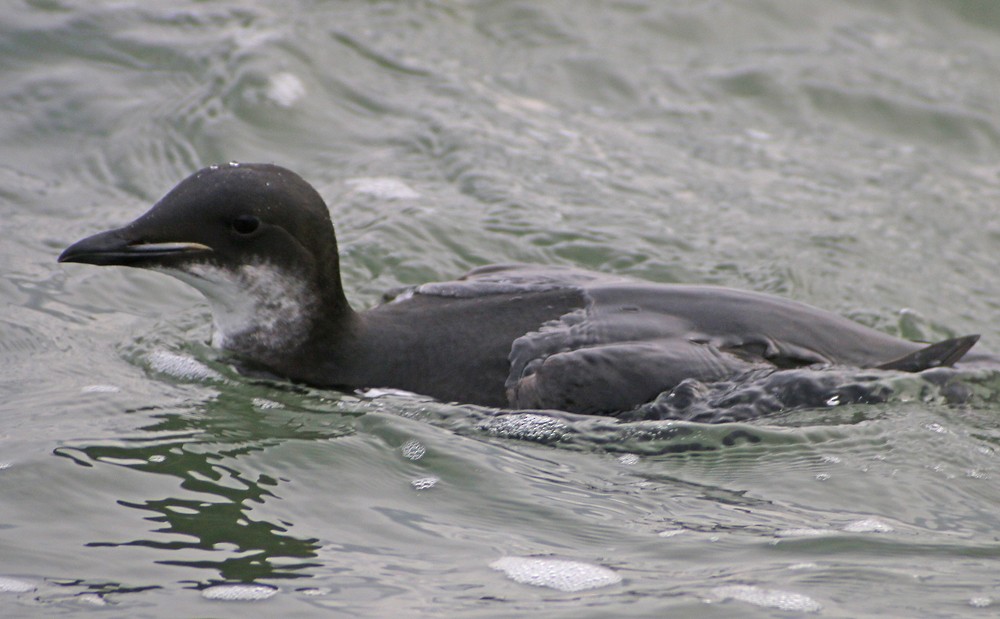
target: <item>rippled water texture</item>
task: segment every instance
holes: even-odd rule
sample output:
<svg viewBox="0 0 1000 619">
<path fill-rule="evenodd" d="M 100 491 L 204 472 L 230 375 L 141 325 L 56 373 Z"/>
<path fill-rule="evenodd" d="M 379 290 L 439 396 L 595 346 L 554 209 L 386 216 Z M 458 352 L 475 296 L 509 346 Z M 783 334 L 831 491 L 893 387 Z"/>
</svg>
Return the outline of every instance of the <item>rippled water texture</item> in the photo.
<svg viewBox="0 0 1000 619">
<path fill-rule="evenodd" d="M 54 263 L 68 242 L 131 220 L 182 178 L 201 166 L 233 160 L 283 163 L 313 182 L 328 200 L 340 239 L 345 285 L 355 306 L 371 306 L 390 288 L 443 279 L 492 261 L 577 266 L 654 281 L 722 284 L 781 295 L 819 305 L 888 332 L 921 340 L 981 332 L 983 349 L 1000 352 L 1000 97 L 1000 4 L 970 0 L 852 2 L 462 1 L 433 2 L 95 1 L 33 0 L 9 3 L 0 22 L 0 300 L 0 616 L 135 616 L 788 617 L 993 617 L 1000 608 L 999 384 L 991 373 L 969 375 L 962 402 L 903 377 L 885 402 L 868 406 L 834 403 L 727 425 L 613 420 L 544 413 L 505 415 L 391 393 L 341 394 L 243 378 L 207 346 L 209 311 L 195 291 L 158 274 Z"/>
</svg>

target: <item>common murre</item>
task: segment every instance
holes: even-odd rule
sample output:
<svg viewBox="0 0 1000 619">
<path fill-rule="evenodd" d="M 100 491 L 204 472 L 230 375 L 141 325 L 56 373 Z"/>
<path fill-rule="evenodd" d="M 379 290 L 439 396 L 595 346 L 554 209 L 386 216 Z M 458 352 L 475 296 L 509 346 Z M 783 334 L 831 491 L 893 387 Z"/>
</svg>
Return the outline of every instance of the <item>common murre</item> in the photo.
<svg viewBox="0 0 1000 619">
<path fill-rule="evenodd" d="M 978 340 L 977 334 L 927 345 L 900 339 L 808 305 L 764 294 L 710 286 L 654 284 L 570 268 L 499 264 L 478 268 L 455 281 L 421 285 L 380 306 L 358 312 L 351 308 L 342 289 L 335 233 L 324 200 L 305 180 L 287 169 L 263 163 L 205 167 L 180 183 L 146 213 L 124 227 L 90 236 L 65 249 L 58 261 L 146 268 L 170 274 L 200 290 L 210 302 L 214 321 L 213 344 L 279 376 L 317 386 L 344 389 L 379 387 L 402 389 L 442 400 L 511 409 L 550 409 L 589 414 L 611 414 L 636 408 L 688 379 L 709 382 L 724 380 L 756 367 L 785 369 L 824 364 L 914 372 L 956 364 Z"/>
</svg>

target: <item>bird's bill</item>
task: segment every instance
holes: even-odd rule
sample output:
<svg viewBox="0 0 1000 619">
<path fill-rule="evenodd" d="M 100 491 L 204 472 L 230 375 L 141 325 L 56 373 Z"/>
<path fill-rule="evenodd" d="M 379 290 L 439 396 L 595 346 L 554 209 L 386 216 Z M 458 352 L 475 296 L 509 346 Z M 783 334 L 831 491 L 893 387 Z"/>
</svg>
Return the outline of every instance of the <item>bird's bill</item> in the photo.
<svg viewBox="0 0 1000 619">
<path fill-rule="evenodd" d="M 204 244 L 193 242 L 149 242 L 129 240 L 122 229 L 115 229 L 85 238 L 71 245 L 58 257 L 58 262 L 68 262 L 98 265 L 116 265 L 140 267 L 167 259 L 184 257 L 211 252 L 212 248 Z"/>
</svg>

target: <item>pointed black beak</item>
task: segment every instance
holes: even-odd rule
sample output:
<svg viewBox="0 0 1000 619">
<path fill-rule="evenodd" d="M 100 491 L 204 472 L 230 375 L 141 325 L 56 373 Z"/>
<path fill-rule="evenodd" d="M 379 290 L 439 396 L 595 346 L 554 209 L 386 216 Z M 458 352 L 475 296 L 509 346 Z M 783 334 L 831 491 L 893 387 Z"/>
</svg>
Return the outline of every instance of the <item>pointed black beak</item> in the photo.
<svg viewBox="0 0 1000 619">
<path fill-rule="evenodd" d="M 213 252 L 212 248 L 203 244 L 191 242 L 146 242 L 129 240 L 123 229 L 116 229 L 91 236 L 81 240 L 68 247 L 58 258 L 58 262 L 71 262 L 98 265 L 115 265 L 143 267 L 161 264 L 166 260 Z"/>
</svg>

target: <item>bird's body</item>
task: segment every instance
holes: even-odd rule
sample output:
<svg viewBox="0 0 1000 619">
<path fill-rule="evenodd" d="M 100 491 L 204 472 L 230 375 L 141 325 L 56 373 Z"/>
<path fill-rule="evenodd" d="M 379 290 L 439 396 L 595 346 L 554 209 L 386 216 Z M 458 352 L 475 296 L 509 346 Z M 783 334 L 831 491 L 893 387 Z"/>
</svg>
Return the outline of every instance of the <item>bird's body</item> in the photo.
<svg viewBox="0 0 1000 619">
<path fill-rule="evenodd" d="M 971 348 L 978 336 L 952 339 L 929 346 L 896 338 L 817 308 L 773 296 L 719 287 L 653 284 L 569 268 L 508 265 L 481 267 L 455 281 L 417 286 L 376 307 L 355 313 L 342 291 L 335 235 L 326 206 L 312 187 L 294 173 L 276 166 L 255 164 L 207 168 L 185 180 L 147 213 L 126 227 L 84 239 L 65 250 L 59 261 L 146 267 L 173 275 L 201 290 L 212 305 L 215 328 L 213 343 L 274 374 L 321 387 L 347 388 L 386 387 L 406 390 L 443 400 L 506 408 L 541 408 L 593 414 L 613 414 L 640 406 L 688 379 L 709 382 L 724 380 L 755 367 L 794 368 L 819 364 L 915 371 L 954 364 Z"/>
</svg>

